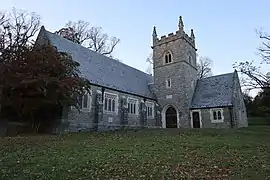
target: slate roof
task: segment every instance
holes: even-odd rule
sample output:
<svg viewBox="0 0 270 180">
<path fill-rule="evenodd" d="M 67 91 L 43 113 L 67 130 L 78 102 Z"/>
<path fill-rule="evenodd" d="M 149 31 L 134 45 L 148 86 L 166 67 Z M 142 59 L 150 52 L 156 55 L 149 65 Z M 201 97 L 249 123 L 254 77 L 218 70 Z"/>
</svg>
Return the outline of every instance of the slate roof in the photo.
<svg viewBox="0 0 270 180">
<path fill-rule="evenodd" d="M 82 76 L 86 78 L 93 84 L 99 85 L 105 87 L 133 94 L 148 98 L 155 99 L 154 95 L 151 92 L 148 84 L 153 82 L 153 77 L 145 73 L 118 61 L 95 52 L 78 44 L 72 42 L 54 33 L 48 32 L 43 26 L 40 33 L 44 33 L 46 39 L 48 39 L 50 44 L 56 47 L 59 52 L 66 52 L 71 54 L 74 60 L 80 63 L 80 69 Z"/>
<path fill-rule="evenodd" d="M 210 77 L 201 79 L 197 81 L 196 89 L 195 90 L 191 105 L 191 109 L 202 108 L 218 107 L 227 106 L 231 106 L 232 104 L 233 89 L 234 73 L 227 73 L 229 74 L 224 74 Z"/>
</svg>

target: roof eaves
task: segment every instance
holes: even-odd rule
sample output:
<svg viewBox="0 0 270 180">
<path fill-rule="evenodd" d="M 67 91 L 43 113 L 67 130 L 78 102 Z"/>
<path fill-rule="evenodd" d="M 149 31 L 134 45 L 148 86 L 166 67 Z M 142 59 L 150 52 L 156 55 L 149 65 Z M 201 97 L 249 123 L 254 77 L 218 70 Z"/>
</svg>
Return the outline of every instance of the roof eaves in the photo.
<svg viewBox="0 0 270 180">
<path fill-rule="evenodd" d="M 189 108 L 191 109 L 205 109 L 218 108 L 222 108 L 234 106 L 231 104 L 227 104 L 229 105 L 217 106 L 200 106 L 202 107 L 196 106 Z"/>
</svg>

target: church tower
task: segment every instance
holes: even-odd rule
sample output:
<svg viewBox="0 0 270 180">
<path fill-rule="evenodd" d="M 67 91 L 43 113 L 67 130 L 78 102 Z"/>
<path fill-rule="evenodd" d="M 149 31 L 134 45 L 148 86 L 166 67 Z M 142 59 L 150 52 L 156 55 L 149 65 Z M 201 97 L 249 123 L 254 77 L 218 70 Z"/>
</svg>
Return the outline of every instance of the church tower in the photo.
<svg viewBox="0 0 270 180">
<path fill-rule="evenodd" d="M 162 121 L 162 127 L 167 128 L 191 127 L 189 110 L 195 87 L 197 78 L 196 57 L 195 38 L 193 30 L 191 29 L 190 35 L 185 33 L 182 17 L 180 15 L 176 33 L 171 33 L 165 36 L 158 37 L 156 27 L 154 27 L 152 36 L 153 40 L 153 55 L 154 91 L 161 109 Z"/>
</svg>

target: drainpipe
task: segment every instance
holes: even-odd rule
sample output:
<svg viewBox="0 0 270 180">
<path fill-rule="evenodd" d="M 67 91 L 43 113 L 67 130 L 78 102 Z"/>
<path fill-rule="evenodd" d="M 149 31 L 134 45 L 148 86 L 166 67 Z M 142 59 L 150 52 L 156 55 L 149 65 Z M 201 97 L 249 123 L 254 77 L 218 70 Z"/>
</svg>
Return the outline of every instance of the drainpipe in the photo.
<svg viewBox="0 0 270 180">
<path fill-rule="evenodd" d="M 102 87 L 102 103 L 104 99 L 104 93 L 105 89 L 106 88 Z"/>
<path fill-rule="evenodd" d="M 231 128 L 234 128 L 233 120 L 234 122 L 233 117 L 234 119 L 233 114 L 233 108 L 231 107 L 229 107 L 230 117 L 230 122 Z"/>
<path fill-rule="evenodd" d="M 144 104 L 143 102 L 142 113 L 142 117 L 141 117 L 143 121 L 143 127 L 147 126 L 147 114 L 146 103 L 145 105 L 146 101 L 146 98 L 143 98 Z"/>
</svg>

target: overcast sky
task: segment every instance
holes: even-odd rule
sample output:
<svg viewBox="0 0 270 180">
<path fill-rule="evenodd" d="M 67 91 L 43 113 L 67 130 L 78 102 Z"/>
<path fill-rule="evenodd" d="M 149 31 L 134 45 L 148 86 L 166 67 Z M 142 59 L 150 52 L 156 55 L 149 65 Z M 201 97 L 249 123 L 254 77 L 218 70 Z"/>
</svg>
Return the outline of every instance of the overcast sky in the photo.
<svg viewBox="0 0 270 180">
<path fill-rule="evenodd" d="M 270 22 L 269 24 L 270 13 L 269 9 L 270 5 L 270 0 L 202 0 L 195 0 L 191 1 L 187 0 L 138 0 L 134 1 L 124 0 L 116 0 L 112 1 L 108 0 L 78 0 L 74 1 L 62 0 L 2 0 L 0 10 L 10 10 L 14 7 L 32 12 L 35 12 L 41 16 L 42 22 L 46 29 L 53 32 L 64 26 L 68 20 L 76 21 L 81 20 L 89 21 L 94 26 L 101 26 L 109 35 L 118 37 L 122 40 L 117 47 L 114 56 L 129 65 L 141 70 L 145 71 L 147 65 L 145 61 L 151 51 L 152 35 L 152 28 L 156 25 L 158 35 L 162 36 L 177 30 L 178 19 L 180 15 L 183 17 L 185 31 L 189 34 L 192 27 L 195 33 L 197 47 L 199 56 L 207 56 L 213 60 L 213 72 L 215 75 L 234 71 L 232 65 L 235 61 L 250 60 L 260 61 L 257 48 L 262 44 L 255 31 L 262 28 L 265 31 L 270 33 Z"/>
</svg>

